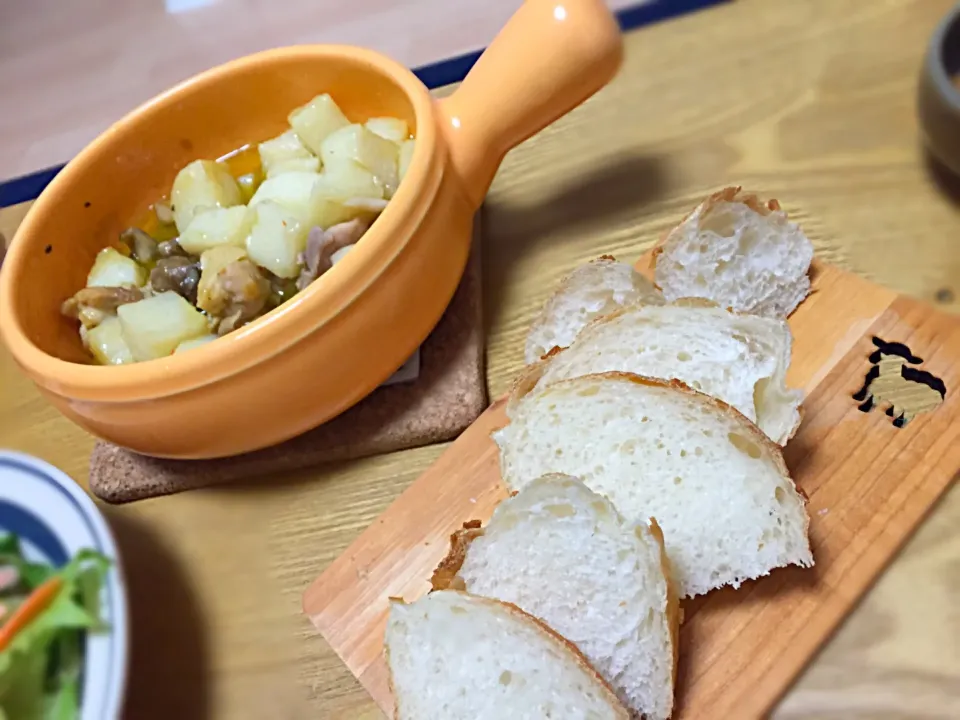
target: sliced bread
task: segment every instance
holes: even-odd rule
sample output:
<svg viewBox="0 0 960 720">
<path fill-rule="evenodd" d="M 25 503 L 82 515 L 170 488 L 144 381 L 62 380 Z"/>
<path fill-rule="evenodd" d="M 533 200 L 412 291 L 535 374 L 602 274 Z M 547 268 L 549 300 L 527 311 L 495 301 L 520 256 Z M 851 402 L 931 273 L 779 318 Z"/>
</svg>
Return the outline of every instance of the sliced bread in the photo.
<svg viewBox="0 0 960 720">
<path fill-rule="evenodd" d="M 659 306 L 637 305 L 622 309 L 595 321 L 585 328 L 569 348 L 553 355 L 540 366 L 533 366 L 529 372 L 540 373 L 538 387 L 563 379 L 607 371 L 625 371 L 644 376 L 679 380 L 732 406 L 757 425 L 772 440 L 781 445 L 787 442 L 799 426 L 802 392 L 787 389 L 785 379 L 791 352 L 791 333 L 784 320 L 730 312 L 702 300 L 681 300 L 676 303 Z"/>
<path fill-rule="evenodd" d="M 684 297 L 703 297 L 734 310 L 776 317 L 787 317 L 810 292 L 809 268 L 813 257 L 813 246 L 798 225 L 790 222 L 777 201 L 772 199 L 764 203 L 753 194 L 743 193 L 740 187 L 730 187 L 710 196 L 664 238 L 653 254 L 656 284 L 669 302 Z"/>
<path fill-rule="evenodd" d="M 385 635 L 385 652 L 396 705 L 395 720 L 539 720 L 545 718 L 580 720 L 626 720 L 630 715 L 581 654 L 555 632 L 515 606 L 453 590 L 434 592 L 411 604 L 392 602 Z"/>
<path fill-rule="evenodd" d="M 633 713 L 648 720 L 666 720 L 672 713 L 676 662 L 679 604 L 663 545 L 663 536 L 655 522 L 638 524 L 624 520 L 609 500 L 591 491 L 579 480 L 565 475 L 548 475 L 536 480 L 498 506 L 487 526 L 481 531 L 472 523 L 453 536 L 451 551 L 432 578 L 434 589 L 461 588 L 468 592 L 509 602 L 538 618 L 575 645 Z"/>
<path fill-rule="evenodd" d="M 639 302 L 650 303 L 663 303 L 662 296 L 649 280 L 638 273 L 630 265 L 616 261 L 612 256 L 604 256 L 579 267 L 562 280 L 557 290 L 548 300 L 538 316 L 532 323 L 526 340 L 525 361 L 532 364 L 555 347 L 565 347 L 570 344 L 585 325 L 592 320 L 626 305 Z"/>
<path fill-rule="evenodd" d="M 607 496 L 624 516 L 637 522 L 654 516 L 664 532 L 666 549 L 682 597 L 691 597 L 728 584 L 736 587 L 745 580 L 768 574 L 774 568 L 790 565 L 812 566 L 813 560 L 807 535 L 809 521 L 804 502 L 789 476 L 780 451 L 755 425 L 725 403 L 690 389 L 678 381 L 653 380 L 626 373 L 605 373 L 564 380 L 531 391 L 529 385 L 518 384 L 507 407 L 510 424 L 492 434 L 499 448 L 502 478 L 511 490 L 519 490 L 546 473 L 563 473 L 579 477 L 594 491 Z"/>
</svg>

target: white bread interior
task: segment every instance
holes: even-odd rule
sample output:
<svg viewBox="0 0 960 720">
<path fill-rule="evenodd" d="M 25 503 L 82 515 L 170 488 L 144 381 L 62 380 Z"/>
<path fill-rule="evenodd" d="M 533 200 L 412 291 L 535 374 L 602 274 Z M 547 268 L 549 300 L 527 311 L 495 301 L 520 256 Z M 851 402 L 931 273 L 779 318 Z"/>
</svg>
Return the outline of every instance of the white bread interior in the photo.
<svg viewBox="0 0 960 720">
<path fill-rule="evenodd" d="M 396 703 L 395 720 L 531 720 L 538 718 L 581 720 L 627 720 L 629 713 L 580 653 L 560 636 L 514 605 L 453 590 L 430 593 L 411 604 L 392 601 L 385 636 L 385 649 L 391 685 Z"/>
<path fill-rule="evenodd" d="M 526 340 L 525 361 L 532 364 L 555 347 L 567 347 L 590 321 L 626 305 L 637 303 L 663 303 L 663 297 L 650 281 L 635 271 L 632 266 L 617 261 L 611 256 L 604 256 L 577 268 L 563 280 L 532 323 Z"/>
<path fill-rule="evenodd" d="M 667 305 L 633 305 L 598 319 L 586 327 L 569 348 L 551 355 L 540 368 L 530 368 L 540 374 L 538 386 L 577 376 L 609 371 L 623 371 L 649 377 L 680 380 L 691 387 L 726 402 L 756 424 L 774 442 L 783 445 L 793 436 L 801 420 L 800 408 L 803 392 L 786 388 L 786 375 L 790 362 L 792 338 L 789 328 L 783 320 L 727 311 L 703 300 L 681 300 Z"/>
<path fill-rule="evenodd" d="M 499 448 L 502 478 L 510 489 L 518 490 L 547 473 L 562 473 L 578 477 L 595 492 L 607 496 L 625 517 L 639 522 L 653 516 L 660 525 L 681 597 L 692 597 L 726 585 L 737 587 L 745 580 L 765 575 L 775 568 L 790 565 L 810 566 L 814 563 L 807 535 L 809 521 L 803 500 L 789 476 L 780 451 L 755 425 L 727 404 L 687 388 L 682 383 L 653 380 L 626 373 L 604 373 L 565 380 L 533 390 L 522 384 L 515 389 L 507 408 L 510 424 L 492 434 Z"/>
<path fill-rule="evenodd" d="M 634 714 L 652 720 L 666 720 L 672 713 L 677 650 L 679 604 L 663 545 L 662 534 L 656 523 L 635 523 L 625 520 L 607 499 L 595 493 L 574 477 L 550 474 L 536 480 L 498 506 L 486 527 L 479 531 L 472 523 L 453 535 L 450 553 L 434 575 L 433 588 L 460 587 L 468 592 L 510 602 L 546 623 L 576 646 Z"/>
<path fill-rule="evenodd" d="M 740 187 L 729 187 L 709 197 L 664 238 L 654 252 L 655 282 L 668 302 L 685 297 L 702 297 L 737 311 L 784 318 L 790 315 L 810 291 L 809 269 L 813 256 L 813 245 L 796 223 L 790 222 L 776 200 L 760 201 L 756 195 L 741 192 Z"/>
</svg>

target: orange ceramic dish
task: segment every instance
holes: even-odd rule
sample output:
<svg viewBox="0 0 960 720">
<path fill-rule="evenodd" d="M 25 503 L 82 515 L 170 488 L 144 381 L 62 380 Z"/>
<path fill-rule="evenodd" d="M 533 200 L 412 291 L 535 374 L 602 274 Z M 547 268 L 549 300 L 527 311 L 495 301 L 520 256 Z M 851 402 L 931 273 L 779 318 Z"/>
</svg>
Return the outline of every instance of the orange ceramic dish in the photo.
<svg viewBox="0 0 960 720">
<path fill-rule="evenodd" d="M 472 219 L 506 151 L 588 98 L 614 75 L 621 59 L 620 31 L 602 0 L 528 0 L 486 51 L 457 92 L 438 102 L 409 70 L 376 53 L 348 46 L 302 46 L 262 52 L 207 71 L 146 103 L 109 129 L 65 167 L 33 206 L 16 235 L 0 276 L 0 330 L 15 360 L 62 413 L 99 437 L 145 454 L 172 458 L 210 458 L 242 453 L 280 442 L 318 425 L 359 401 L 401 365 L 434 327 L 457 287 L 470 249 Z M 59 315 L 60 304 L 80 288 L 98 251 L 166 192 L 179 168 L 198 158 L 213 159 L 247 143 L 265 140 L 285 129 L 287 112 L 322 92 L 330 93 L 352 122 L 385 115 L 406 120 L 418 139 L 409 170 L 390 203 L 353 251 L 318 281 L 257 321 L 206 346 L 173 356 L 126 366 L 92 366 L 72 322 Z"/>
</svg>

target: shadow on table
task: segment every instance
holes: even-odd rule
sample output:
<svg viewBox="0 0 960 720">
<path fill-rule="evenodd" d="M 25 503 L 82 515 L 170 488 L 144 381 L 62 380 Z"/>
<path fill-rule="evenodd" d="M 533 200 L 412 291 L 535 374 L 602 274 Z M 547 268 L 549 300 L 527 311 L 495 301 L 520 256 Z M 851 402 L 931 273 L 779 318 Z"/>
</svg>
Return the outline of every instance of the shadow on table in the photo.
<svg viewBox="0 0 960 720">
<path fill-rule="evenodd" d="M 484 240 L 484 322 L 487 335 L 496 318 L 513 270 L 519 258 L 544 242 L 551 242 L 551 234 L 559 228 L 582 228 L 586 232 L 602 227 L 605 220 L 607 225 L 643 214 L 645 207 L 664 196 L 667 189 L 664 159 L 655 155 L 637 153 L 617 156 L 592 172 L 576 178 L 546 200 L 530 206 L 516 207 L 496 204 L 495 199 L 485 206 L 481 224 Z"/>
<path fill-rule="evenodd" d="M 209 693 L 205 683 L 208 676 L 208 652 L 204 642 L 205 631 L 195 596 L 175 559 L 155 534 L 136 519 L 118 510 L 108 510 L 106 514 L 115 535 L 121 556 L 128 593 L 130 642 L 130 656 L 124 717 L 141 719 L 156 718 L 187 720 L 205 718 L 209 713 Z"/>
</svg>

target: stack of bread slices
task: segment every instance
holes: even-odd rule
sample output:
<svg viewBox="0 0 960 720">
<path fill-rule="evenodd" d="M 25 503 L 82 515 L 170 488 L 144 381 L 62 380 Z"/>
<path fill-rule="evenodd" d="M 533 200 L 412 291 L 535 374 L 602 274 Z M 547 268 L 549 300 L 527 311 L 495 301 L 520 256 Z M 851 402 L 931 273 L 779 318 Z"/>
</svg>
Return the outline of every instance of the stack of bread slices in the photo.
<svg viewBox="0 0 960 720">
<path fill-rule="evenodd" d="M 654 253 L 654 283 L 607 255 L 573 272 L 550 299 L 528 333 L 526 367 L 506 406 L 510 424 L 495 432 L 503 480 L 512 492 L 485 526 L 472 520 L 453 536 L 450 553 L 433 574 L 431 593 L 414 603 L 392 602 L 385 643 L 398 720 L 508 718 L 669 718 L 673 710 L 681 600 L 761 577 L 785 565 L 813 566 L 805 503 L 787 471 L 781 450 L 800 426 L 801 393 L 786 386 L 792 338 L 785 319 L 808 295 L 812 244 L 773 199 L 767 202 L 730 187 L 706 199 L 660 242 Z"/>
</svg>

